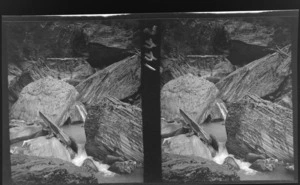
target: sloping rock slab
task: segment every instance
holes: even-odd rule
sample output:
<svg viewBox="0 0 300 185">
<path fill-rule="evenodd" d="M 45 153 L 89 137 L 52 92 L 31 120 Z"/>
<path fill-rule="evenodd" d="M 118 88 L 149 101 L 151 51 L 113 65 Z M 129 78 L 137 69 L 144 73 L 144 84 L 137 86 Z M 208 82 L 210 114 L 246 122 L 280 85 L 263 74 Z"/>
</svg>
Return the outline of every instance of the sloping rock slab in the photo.
<svg viewBox="0 0 300 185">
<path fill-rule="evenodd" d="M 162 146 L 162 151 L 166 153 L 170 153 L 175 154 L 187 156 L 200 156 L 203 158 L 212 160 L 211 153 L 207 145 L 206 145 L 196 136 L 187 137 L 186 135 L 182 134 L 165 140 Z"/>
<path fill-rule="evenodd" d="M 161 91 L 161 116 L 168 120 L 180 119 L 181 117 L 179 112 L 179 108 L 186 112 L 189 116 L 199 124 L 201 124 L 205 119 L 203 115 L 209 107 L 215 100 L 219 92 L 215 85 L 201 77 L 194 76 L 190 74 L 185 75 L 170 81 L 164 85 Z"/>
<path fill-rule="evenodd" d="M 12 154 L 11 157 L 11 169 L 12 181 L 14 185 L 24 184 L 25 185 L 56 184 L 96 184 L 97 180 L 93 174 L 88 172 L 81 168 L 76 166 L 69 162 L 64 161 L 60 159 L 56 159 L 52 158 L 31 156 L 19 154 Z"/>
<path fill-rule="evenodd" d="M 38 113 L 40 111 L 56 125 L 60 126 L 66 121 L 69 116 L 73 115 L 72 111 L 77 104 L 77 99 L 78 93 L 74 87 L 63 81 L 55 79 L 51 77 L 46 77 L 31 83 L 24 87 L 17 102 L 12 106 L 10 113 L 10 119 L 19 119 L 23 120 L 27 122 L 43 121 L 40 117 Z"/>
<path fill-rule="evenodd" d="M 267 156 L 274 157 L 280 160 L 293 161 L 294 157 L 293 132 L 293 121 L 292 110 L 268 101 L 262 99 L 254 95 L 247 95 L 240 101 L 229 105 L 228 112 L 229 110 L 228 117 L 225 123 L 228 141 L 226 145 L 229 153 L 237 155 L 244 158 L 246 153 L 252 152 L 258 154 L 266 154 Z"/>
<path fill-rule="evenodd" d="M 98 106 L 92 106 L 88 107 L 88 114 L 87 119 L 85 125 L 85 132 L 87 137 L 86 148 L 87 154 L 97 159 L 102 160 L 108 155 L 119 156 L 123 157 L 128 160 L 133 160 L 139 163 L 143 163 L 143 148 L 142 125 L 142 118 L 141 109 L 137 107 L 124 103 L 120 101 L 115 98 L 109 97 L 104 97 Z"/>
<path fill-rule="evenodd" d="M 178 182 L 182 183 L 191 182 L 201 182 L 226 181 L 230 182 L 235 181 L 239 181 L 240 179 L 235 172 L 231 171 L 226 167 L 218 164 L 212 161 L 207 160 L 200 157 L 183 156 L 172 154 L 162 153 L 162 178 L 164 182 Z"/>
<path fill-rule="evenodd" d="M 283 81 L 291 74 L 291 70 L 290 66 L 291 62 L 291 58 L 276 52 L 254 61 L 241 68 L 238 69 L 226 77 L 219 81 L 216 85 L 220 91 L 220 98 L 226 102 L 233 102 L 241 100 L 247 93 L 254 94 L 258 95 L 259 97 L 263 97 L 276 91 L 280 86 Z"/>
<path fill-rule="evenodd" d="M 91 105 L 97 105 L 101 101 L 103 97 L 108 95 L 119 99 L 123 99 L 134 94 L 140 86 L 140 59 L 136 54 L 135 56 L 127 58 L 123 60 L 113 64 L 97 72 L 93 75 L 76 86 L 76 88 L 80 94 L 80 100 L 84 103 Z"/>
</svg>

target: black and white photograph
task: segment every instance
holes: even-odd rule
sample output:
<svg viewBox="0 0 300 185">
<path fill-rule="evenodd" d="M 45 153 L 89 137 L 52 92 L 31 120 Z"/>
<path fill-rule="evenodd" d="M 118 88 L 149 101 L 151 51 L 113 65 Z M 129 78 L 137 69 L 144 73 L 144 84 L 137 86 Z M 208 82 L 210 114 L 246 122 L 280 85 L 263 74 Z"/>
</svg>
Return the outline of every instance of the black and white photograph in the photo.
<svg viewBox="0 0 300 185">
<path fill-rule="evenodd" d="M 139 25 L 137 20 L 131 19 L 87 19 L 69 20 L 57 18 L 54 20 L 40 16 L 33 16 L 34 20 L 24 18 L 16 16 L 9 19 L 2 18 L 2 26 L 5 37 L 5 55 L 7 66 L 9 117 L 9 126 L 11 177 L 13 184 L 79 184 L 124 183 L 143 183 L 143 172 L 144 164 L 141 99 L 140 91 L 141 81 L 141 74 L 139 36 Z"/>
<path fill-rule="evenodd" d="M 279 15 L 262 16 L 251 12 L 246 16 L 235 15 L 231 16 L 224 14 L 217 17 L 197 18 L 177 18 L 161 20 L 164 26 L 161 49 L 161 81 L 160 88 L 161 122 L 162 182 L 237 182 L 241 181 L 260 182 L 293 182 L 295 178 L 295 163 L 294 149 L 297 145 L 294 140 L 293 113 L 292 63 L 297 61 L 292 54 L 293 40 L 292 30 L 297 27 L 298 17 Z"/>
</svg>

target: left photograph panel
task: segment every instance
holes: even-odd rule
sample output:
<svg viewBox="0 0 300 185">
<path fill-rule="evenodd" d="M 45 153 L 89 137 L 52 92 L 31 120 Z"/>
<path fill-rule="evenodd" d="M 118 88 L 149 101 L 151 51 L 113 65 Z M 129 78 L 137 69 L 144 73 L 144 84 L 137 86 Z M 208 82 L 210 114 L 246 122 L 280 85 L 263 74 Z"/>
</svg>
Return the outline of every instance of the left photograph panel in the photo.
<svg viewBox="0 0 300 185">
<path fill-rule="evenodd" d="M 75 20 L 55 19 L 31 20 L 27 18 L 23 20 L 18 17 L 15 21 L 11 16 L 9 21 L 2 17 L 2 27 L 6 37 L 4 41 L 5 61 L 7 65 L 9 116 L 9 126 L 10 153 L 11 167 L 11 179 L 14 184 L 69 184 L 77 183 L 81 184 L 94 183 L 143 183 L 143 162 L 144 158 L 143 149 L 141 98 L 140 92 L 141 80 L 140 47 L 140 37 L 138 20 L 128 19 Z"/>
</svg>

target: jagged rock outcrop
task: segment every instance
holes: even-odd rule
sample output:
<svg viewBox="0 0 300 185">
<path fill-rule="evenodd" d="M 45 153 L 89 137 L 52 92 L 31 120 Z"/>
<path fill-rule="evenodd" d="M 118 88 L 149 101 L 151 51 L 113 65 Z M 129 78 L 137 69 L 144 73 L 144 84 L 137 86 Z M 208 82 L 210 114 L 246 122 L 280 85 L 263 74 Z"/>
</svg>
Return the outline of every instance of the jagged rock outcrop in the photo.
<svg viewBox="0 0 300 185">
<path fill-rule="evenodd" d="M 91 105 L 97 105 L 104 97 L 108 95 L 119 99 L 123 99 L 132 95 L 137 92 L 140 86 L 140 58 L 136 55 L 113 64 L 97 72 L 76 86 L 76 88 L 80 94 L 79 98 L 81 102 Z"/>
<path fill-rule="evenodd" d="M 235 181 L 239 181 L 240 179 L 236 173 L 230 170 L 226 167 L 218 164 L 214 162 L 200 157 L 184 156 L 172 154 L 162 153 L 162 180 L 165 182 L 174 182 L 178 183 L 195 182 L 205 182 L 222 181 L 226 181 L 230 182 Z"/>
<path fill-rule="evenodd" d="M 247 95 L 240 101 L 229 105 L 228 110 L 228 117 L 225 123 L 228 141 L 226 145 L 229 153 L 239 156 L 244 158 L 247 153 L 266 154 L 267 156 L 276 158 L 280 160 L 289 161 L 293 161 L 294 157 L 293 130 L 293 121 L 292 110 L 268 101 L 262 99 L 255 95 Z"/>
<path fill-rule="evenodd" d="M 108 155 L 121 156 L 128 160 L 133 160 L 139 163 L 143 163 L 143 150 L 142 127 L 142 118 L 141 109 L 135 106 L 124 103 L 120 101 L 115 98 L 109 97 L 104 97 L 100 103 L 96 106 L 90 106 L 87 108 L 88 112 L 87 121 L 86 119 L 85 128 L 86 135 L 87 137 L 86 146 L 85 146 L 87 154 L 97 159 L 102 160 Z"/>
<path fill-rule="evenodd" d="M 31 156 L 19 154 L 12 154 L 11 157 L 11 172 L 12 184 L 16 185 L 19 184 L 29 185 L 50 184 L 96 184 L 97 180 L 94 174 L 90 173 L 83 169 L 69 162 L 59 159 L 44 157 Z"/>
<path fill-rule="evenodd" d="M 161 91 L 161 116 L 168 120 L 173 120 L 181 118 L 179 111 L 180 108 L 187 113 L 191 118 L 199 124 L 200 124 L 205 120 L 204 114 L 212 103 L 214 102 L 219 92 L 215 85 L 201 77 L 195 76 L 189 74 L 180 77 L 170 81 L 164 85 Z"/>
<path fill-rule="evenodd" d="M 202 142 L 199 137 L 195 136 L 187 137 L 186 135 L 182 134 L 166 139 L 162 145 L 162 151 L 166 153 L 176 154 L 180 155 L 189 156 L 200 156 L 203 158 L 207 159 L 212 160 L 212 155 L 207 145 Z"/>
<path fill-rule="evenodd" d="M 63 125 L 67 118 L 71 116 L 71 122 L 76 121 L 84 121 L 85 117 L 82 109 L 84 109 L 82 104 L 78 103 L 77 99 L 78 93 L 74 87 L 63 81 L 55 79 L 51 77 L 46 77 L 31 83 L 24 87 L 20 94 L 18 101 L 12 106 L 10 113 L 10 119 L 18 119 L 23 120 L 27 122 L 43 121 L 40 117 L 38 113 L 41 112 L 49 118 L 51 122 L 59 126 Z M 78 117 L 79 115 L 75 113 L 74 114 L 71 112 L 77 109 L 81 112 L 83 116 Z"/>
<path fill-rule="evenodd" d="M 278 90 L 280 86 L 291 73 L 291 57 L 278 52 L 276 52 L 262 58 L 252 62 L 243 67 L 236 70 L 226 77 L 219 81 L 216 85 L 221 93 L 219 97 L 227 103 L 238 101 L 242 99 L 247 93 L 254 94 L 258 95 L 259 97 L 263 97 L 269 94 L 273 93 Z"/>
</svg>

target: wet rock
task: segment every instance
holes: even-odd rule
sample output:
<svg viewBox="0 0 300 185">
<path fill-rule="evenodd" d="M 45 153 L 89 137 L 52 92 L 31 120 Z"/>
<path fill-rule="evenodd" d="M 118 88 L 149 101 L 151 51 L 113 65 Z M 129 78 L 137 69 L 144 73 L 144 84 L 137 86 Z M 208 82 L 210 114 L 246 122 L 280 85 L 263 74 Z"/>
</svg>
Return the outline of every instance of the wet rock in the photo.
<svg viewBox="0 0 300 185">
<path fill-rule="evenodd" d="M 107 155 L 120 156 L 127 160 L 132 160 L 143 163 L 143 150 L 142 127 L 142 113 L 140 108 L 124 103 L 120 101 L 115 98 L 110 97 L 106 97 L 96 106 L 91 106 L 87 107 L 88 113 L 87 119 L 85 125 L 85 132 L 87 137 L 86 146 L 85 146 L 87 154 L 95 159 L 103 160 Z"/>
<path fill-rule="evenodd" d="M 23 149 L 23 154 L 33 156 L 45 157 L 49 157 L 56 158 L 71 162 L 71 155 L 73 155 L 70 150 L 67 149 L 65 145 L 64 145 L 55 137 L 48 139 L 44 136 L 42 136 L 37 138 L 25 141 L 24 142 L 22 147 Z"/>
<path fill-rule="evenodd" d="M 287 164 L 287 166 L 285 168 L 288 172 L 293 173 L 294 173 L 295 169 L 294 164 Z"/>
<path fill-rule="evenodd" d="M 262 154 L 248 153 L 245 158 L 245 160 L 251 163 L 252 163 L 259 159 L 266 159 L 265 155 Z"/>
<path fill-rule="evenodd" d="M 273 93 L 278 90 L 281 85 L 285 80 L 291 73 L 291 66 L 290 68 L 291 61 L 291 57 L 286 57 L 288 56 L 276 52 L 254 61 L 243 67 L 236 70 L 226 77 L 219 81 L 216 85 L 220 92 L 220 98 L 227 103 L 238 101 L 242 99 L 246 94 L 255 94 L 259 96 L 259 97 L 263 97 L 269 94 Z M 288 46 L 282 50 L 288 50 Z"/>
<path fill-rule="evenodd" d="M 226 120 L 226 119 L 228 112 L 228 111 L 225 104 L 221 99 L 217 98 L 210 106 L 205 113 L 203 117 L 207 119 L 203 122 L 206 123 L 207 123 L 211 121 L 212 120 Z"/>
<path fill-rule="evenodd" d="M 225 181 L 239 181 L 240 179 L 236 173 L 236 172 L 230 170 L 226 167 L 218 164 L 210 160 L 205 159 L 201 157 L 191 156 L 184 156 L 172 154 L 162 153 L 162 178 L 163 182 L 174 182 L 178 183 L 178 182 L 182 183 L 191 182 L 202 182 Z"/>
<path fill-rule="evenodd" d="M 240 169 L 238 165 L 234 159 L 234 158 L 229 156 L 225 158 L 223 165 L 227 166 L 229 169 L 239 171 L 237 170 L 241 170 Z"/>
<path fill-rule="evenodd" d="M 120 162 L 116 162 L 111 165 L 108 169 L 110 171 L 115 172 L 113 173 L 124 174 L 129 174 L 133 172 L 135 170 L 136 166 L 136 162 L 134 161 L 129 160 L 129 161 Z"/>
<path fill-rule="evenodd" d="M 34 185 L 45 184 L 96 184 L 97 180 L 93 174 L 86 171 L 80 168 L 69 162 L 59 159 L 52 158 L 46 157 L 40 157 L 17 154 L 19 155 L 11 155 L 11 176 L 13 184 L 30 184 Z"/>
<path fill-rule="evenodd" d="M 74 87 L 60 80 L 55 79 L 51 77 L 46 77 L 31 83 L 24 87 L 17 102 L 12 106 L 10 113 L 10 119 L 19 119 L 23 120 L 27 122 L 43 121 L 40 117 L 38 113 L 39 111 L 43 113 L 50 121 L 59 126 L 62 126 L 67 119 L 72 114 L 72 110 L 74 110 L 76 105 L 78 93 Z"/>
<path fill-rule="evenodd" d="M 118 162 L 122 162 L 125 160 L 123 158 L 115 156 L 109 155 L 107 155 L 103 161 L 104 164 L 112 165 L 113 163 Z"/>
<path fill-rule="evenodd" d="M 201 77 L 193 76 L 192 74 L 188 74 L 177 78 L 171 81 L 164 85 L 161 91 L 161 116 L 168 120 L 181 118 L 179 111 L 181 109 L 186 112 L 189 116 L 199 124 L 201 124 L 204 120 L 204 114 L 208 108 L 209 108 L 210 104 L 214 102 L 219 92 L 215 85 Z"/>
<path fill-rule="evenodd" d="M 255 161 L 255 162 L 251 164 L 250 168 L 254 169 L 255 170 L 263 172 L 268 171 L 273 171 L 277 165 L 278 160 L 273 159 L 269 158 L 267 159 L 259 159 Z"/>
<path fill-rule="evenodd" d="M 243 158 L 245 157 L 247 153 L 260 153 L 271 157 L 275 157 L 280 160 L 286 161 L 286 162 L 294 160 L 293 129 L 293 119 L 292 110 L 268 101 L 262 99 L 255 95 L 246 95 L 241 101 L 228 105 L 228 117 L 225 123 L 227 135 L 227 142 L 226 144 L 228 152 Z"/>
<path fill-rule="evenodd" d="M 76 86 L 76 88 L 80 94 L 79 98 L 81 102 L 91 105 L 96 105 L 106 96 L 110 96 L 115 97 L 121 100 L 132 95 L 137 92 L 140 86 L 140 61 L 139 57 L 135 55 L 113 64 L 97 72 L 93 75 Z"/>
<path fill-rule="evenodd" d="M 161 120 L 161 135 L 164 136 L 172 135 L 175 132 L 183 127 L 183 124 L 179 122 L 175 121 L 169 122 L 163 118 Z"/>
<path fill-rule="evenodd" d="M 293 109 L 292 95 L 292 91 L 289 91 L 289 92 L 276 99 L 275 102 L 280 105 L 288 108 Z"/>
<path fill-rule="evenodd" d="M 98 169 L 94 163 L 90 158 L 86 158 L 88 159 L 85 159 L 81 167 L 85 168 L 90 172 L 95 172 L 93 173 L 98 172 Z"/>
<path fill-rule="evenodd" d="M 168 138 L 170 139 L 165 139 L 164 143 L 162 145 L 162 151 L 166 153 L 176 154 L 180 155 L 189 156 L 200 156 L 203 158 L 212 160 L 212 155 L 207 145 L 205 144 L 196 136 L 187 137 L 186 135 L 182 134 L 174 137 Z"/>
</svg>

